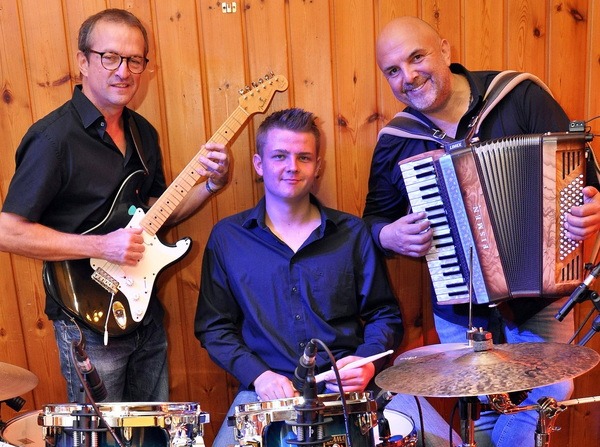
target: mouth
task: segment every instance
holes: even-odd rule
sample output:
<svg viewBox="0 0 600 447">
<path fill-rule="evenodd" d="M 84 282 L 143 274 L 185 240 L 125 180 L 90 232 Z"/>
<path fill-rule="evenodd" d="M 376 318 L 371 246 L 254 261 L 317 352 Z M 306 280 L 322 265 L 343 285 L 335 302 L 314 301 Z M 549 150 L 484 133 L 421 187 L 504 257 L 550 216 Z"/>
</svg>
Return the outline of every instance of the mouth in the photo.
<svg viewBox="0 0 600 447">
<path fill-rule="evenodd" d="M 418 81 L 412 84 L 406 85 L 403 88 L 402 93 L 406 95 L 410 95 L 414 93 L 417 93 L 424 88 L 429 79 L 425 79 L 421 81 Z"/>
</svg>

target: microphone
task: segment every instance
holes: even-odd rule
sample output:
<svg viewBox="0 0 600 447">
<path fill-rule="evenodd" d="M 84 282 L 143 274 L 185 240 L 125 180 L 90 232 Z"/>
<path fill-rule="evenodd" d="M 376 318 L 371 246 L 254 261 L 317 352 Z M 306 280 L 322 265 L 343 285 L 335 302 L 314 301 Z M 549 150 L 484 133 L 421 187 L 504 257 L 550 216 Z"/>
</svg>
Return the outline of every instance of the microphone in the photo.
<svg viewBox="0 0 600 447">
<path fill-rule="evenodd" d="M 296 390 L 302 392 L 308 375 L 312 375 L 314 378 L 314 370 L 316 361 L 317 345 L 314 339 L 311 339 L 306 346 L 303 354 L 300 358 L 292 379 L 292 384 Z"/>
<path fill-rule="evenodd" d="M 592 323 L 591 329 L 588 331 L 586 335 L 582 338 L 578 344 L 580 346 L 584 346 L 592 337 L 595 333 L 600 332 L 600 315 L 596 317 Z"/>
<path fill-rule="evenodd" d="M 75 359 L 76 363 L 89 386 L 92 397 L 95 402 L 102 401 L 107 397 L 108 393 L 103 381 L 100 377 L 95 367 L 91 362 L 87 354 L 83 348 L 82 343 L 74 344 L 75 350 Z"/>
<path fill-rule="evenodd" d="M 561 308 L 554 317 L 559 321 L 562 321 L 573 308 L 575 305 L 584 301 L 587 299 L 588 291 L 590 285 L 600 273 L 600 262 L 592 269 L 590 273 L 578 287 L 573 291 L 568 300 Z"/>
</svg>

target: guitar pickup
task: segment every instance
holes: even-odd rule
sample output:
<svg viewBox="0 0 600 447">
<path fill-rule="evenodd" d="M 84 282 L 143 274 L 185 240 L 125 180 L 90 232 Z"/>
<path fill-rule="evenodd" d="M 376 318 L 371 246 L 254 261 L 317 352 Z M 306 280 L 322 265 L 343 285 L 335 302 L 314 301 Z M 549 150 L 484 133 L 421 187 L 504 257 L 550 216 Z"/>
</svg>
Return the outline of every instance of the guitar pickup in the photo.
<svg viewBox="0 0 600 447">
<path fill-rule="evenodd" d="M 101 268 L 97 268 L 94 272 L 91 277 L 95 281 L 106 290 L 110 293 L 117 294 L 119 290 L 119 285 L 118 281 L 114 279 L 114 278 Z"/>
</svg>

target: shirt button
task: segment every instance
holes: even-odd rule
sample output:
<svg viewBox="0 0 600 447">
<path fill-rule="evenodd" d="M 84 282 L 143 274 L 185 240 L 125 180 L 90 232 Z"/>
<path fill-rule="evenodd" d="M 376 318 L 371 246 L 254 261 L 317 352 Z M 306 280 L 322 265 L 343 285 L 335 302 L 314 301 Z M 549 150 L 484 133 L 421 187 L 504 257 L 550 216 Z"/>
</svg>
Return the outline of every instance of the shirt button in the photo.
<svg viewBox="0 0 600 447">
<path fill-rule="evenodd" d="M 300 342 L 299 344 L 300 348 L 304 348 L 305 347 L 305 343 L 304 342 Z"/>
<path fill-rule="evenodd" d="M 296 314 L 295 317 L 296 320 L 300 320 L 301 318 L 302 317 L 298 314 Z"/>
<path fill-rule="evenodd" d="M 292 286 L 292 292 L 296 293 L 298 289 L 296 289 L 298 288 L 294 286 L 293 288 Z"/>
<path fill-rule="evenodd" d="M 101 122 L 100 124 L 102 128 L 103 127 L 105 126 L 105 122 Z"/>
</svg>

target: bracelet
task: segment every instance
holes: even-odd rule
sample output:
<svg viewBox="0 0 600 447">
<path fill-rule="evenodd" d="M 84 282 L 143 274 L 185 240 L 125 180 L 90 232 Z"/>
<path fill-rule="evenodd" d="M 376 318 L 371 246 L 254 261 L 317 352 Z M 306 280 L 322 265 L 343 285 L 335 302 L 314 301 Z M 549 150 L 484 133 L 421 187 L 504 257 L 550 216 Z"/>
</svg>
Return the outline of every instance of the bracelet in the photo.
<svg viewBox="0 0 600 447">
<path fill-rule="evenodd" d="M 215 188 L 214 184 L 211 188 L 210 182 L 210 178 L 208 178 L 205 183 L 206 190 L 212 195 L 212 194 L 216 194 L 221 188 Z"/>
</svg>

